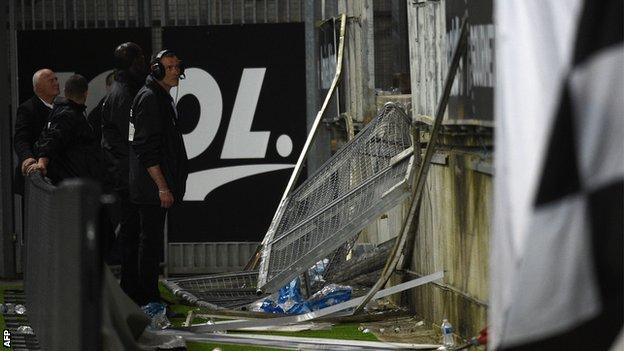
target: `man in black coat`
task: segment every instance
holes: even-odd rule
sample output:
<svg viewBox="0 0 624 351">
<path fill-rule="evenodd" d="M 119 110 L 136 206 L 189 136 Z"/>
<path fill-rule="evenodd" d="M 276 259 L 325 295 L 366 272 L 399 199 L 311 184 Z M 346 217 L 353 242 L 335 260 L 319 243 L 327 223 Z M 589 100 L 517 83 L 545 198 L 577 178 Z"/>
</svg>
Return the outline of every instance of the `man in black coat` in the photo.
<svg viewBox="0 0 624 351">
<path fill-rule="evenodd" d="M 108 170 L 114 179 L 114 189 L 120 200 L 119 213 L 119 226 L 118 243 L 121 254 L 121 279 L 120 284 L 125 293 L 136 302 L 140 303 L 138 258 L 140 227 L 138 207 L 129 200 L 128 180 L 129 176 L 128 163 L 129 144 L 128 137 L 130 109 L 135 96 L 144 83 L 147 73 L 147 66 L 142 49 L 136 43 L 128 42 L 120 45 L 114 50 L 115 65 L 116 69 L 114 81 L 109 92 L 105 98 L 101 111 L 102 121 L 102 146 Z"/>
<path fill-rule="evenodd" d="M 18 194 L 24 194 L 24 180 L 23 175 L 25 175 L 28 167 L 36 163 L 33 147 L 48 122 L 48 117 L 52 110 L 54 98 L 59 94 L 59 85 L 58 80 L 54 72 L 49 69 L 41 69 L 33 74 L 33 88 L 35 95 L 20 105 L 17 110 L 17 115 L 14 132 L 14 148 L 18 158 L 18 164 L 15 174 L 15 192 Z"/>
<path fill-rule="evenodd" d="M 101 143 L 102 133 L 101 129 L 102 121 L 102 109 L 106 96 L 104 96 L 98 103 L 94 109 L 87 115 L 87 119 L 89 123 L 92 127 L 95 133 L 96 137 L 96 141 L 99 145 Z M 113 71 L 106 76 L 105 81 L 105 86 L 106 94 L 110 93 L 113 82 L 115 72 Z"/>
<path fill-rule="evenodd" d="M 129 149 L 128 134 L 130 109 L 135 96 L 144 83 L 147 73 L 147 66 L 142 49 L 136 43 L 128 42 L 120 45 L 114 50 L 115 75 L 111 90 L 105 98 L 102 108 L 102 147 L 106 160 L 108 168 L 115 177 L 115 191 L 128 194 L 128 155 Z"/>
<path fill-rule="evenodd" d="M 88 92 L 88 82 L 82 75 L 72 75 L 67 81 L 64 89 L 65 99 L 57 99 L 49 119 L 48 127 L 44 129 L 35 145 L 38 162 L 34 165 L 29 167 L 28 172 L 37 169 L 50 178 L 55 184 L 65 179 L 78 177 L 85 178 L 90 178 L 101 182 L 105 181 L 100 152 L 95 141 L 95 134 L 86 117 L 85 104 Z"/>
<path fill-rule="evenodd" d="M 159 254 L 162 250 L 165 217 L 168 209 L 176 202 L 181 202 L 185 193 L 188 170 L 188 160 L 181 132 L 178 127 L 176 106 L 169 92 L 171 88 L 177 86 L 184 71 L 181 62 L 173 52 L 166 50 L 159 52 L 150 65 L 150 74 L 145 85 L 138 93 L 133 102 L 130 114 L 129 136 L 130 144 L 130 198 L 139 208 L 141 229 L 139 259 L 139 269 L 141 293 L 140 305 L 160 301 L 158 287 Z"/>
<path fill-rule="evenodd" d="M 65 99 L 57 99 L 50 117 L 48 127 L 44 129 L 35 145 L 35 151 L 38 161 L 27 169 L 28 174 L 35 170 L 39 170 L 56 184 L 65 179 L 74 178 L 89 178 L 100 182 L 105 192 L 110 192 L 110 182 L 103 166 L 100 147 L 96 141 L 96 135 L 92 127 L 87 120 L 85 104 L 88 92 L 88 82 L 82 75 L 72 75 L 66 82 L 64 87 Z M 105 210 L 101 208 L 99 222 L 102 254 L 107 257 L 114 241 L 114 234 L 108 215 Z"/>
</svg>

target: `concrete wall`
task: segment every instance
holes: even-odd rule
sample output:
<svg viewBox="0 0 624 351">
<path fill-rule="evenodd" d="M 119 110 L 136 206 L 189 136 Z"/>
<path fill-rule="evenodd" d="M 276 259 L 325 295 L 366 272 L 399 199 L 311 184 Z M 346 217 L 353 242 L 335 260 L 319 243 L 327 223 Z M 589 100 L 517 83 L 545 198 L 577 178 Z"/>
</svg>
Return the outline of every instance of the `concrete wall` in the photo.
<svg viewBox="0 0 624 351">
<path fill-rule="evenodd" d="M 441 271 L 446 272 L 443 281 L 410 290 L 403 298 L 411 312 L 423 318 L 431 325 L 439 325 L 444 318 L 449 319 L 460 336 L 467 338 L 477 334 L 487 323 L 488 280 L 489 276 L 488 269 L 490 230 L 490 222 L 493 185 L 491 142 L 491 134 L 475 128 L 460 131 L 446 127 L 431 165 L 423 195 L 413 246 L 409 248 L 410 256 L 405 258 L 407 264 L 404 268 L 410 271 L 402 277 L 397 275 L 391 280 L 390 285 L 397 284 L 404 280 Z M 397 236 L 408 213 L 410 203 L 406 200 L 373 222 L 362 231 L 358 241 L 379 244 Z M 428 132 L 423 132 L 422 139 L 428 140 Z M 400 296 L 394 296 L 395 302 L 400 303 Z"/>
<path fill-rule="evenodd" d="M 414 289 L 407 293 L 407 302 L 412 312 L 424 318 L 427 323 L 438 326 L 447 317 L 461 337 L 467 338 L 477 334 L 487 324 L 488 280 L 488 268 L 492 187 L 492 123 L 477 114 L 466 114 L 458 94 L 466 94 L 459 89 L 454 89 L 451 94 L 451 100 L 455 99 L 454 108 L 446 111 L 444 124 L 424 190 L 417 228 L 410 257 L 406 257 L 408 274 L 401 277 L 405 279 L 442 270 L 446 272 L 443 281 Z M 413 119 L 422 128 L 421 141 L 428 142 L 428 135 L 443 88 L 451 48 L 448 43 L 446 1 L 408 0 L 407 5 L 411 85 L 411 114 Z M 407 211 L 407 204 L 403 203 L 372 224 L 363 232 L 364 240 L 379 243 L 397 235 Z M 463 70 L 465 76 L 474 71 L 469 68 Z M 396 276 L 390 283 L 395 284 L 402 278 Z M 470 43 L 470 48 L 475 49 L 475 37 Z"/>
<path fill-rule="evenodd" d="M 445 278 L 441 284 L 431 284 L 411 290 L 408 296 L 409 305 L 412 311 L 421 316 L 429 323 L 438 324 L 446 317 L 454 325 L 458 334 L 467 337 L 477 334 L 487 323 L 488 278 L 488 267 L 492 186 L 492 176 L 474 169 L 486 169 L 492 162 L 482 155 L 471 152 L 455 151 L 443 151 L 436 155 L 437 162 L 447 164 L 432 164 L 422 200 L 418 229 L 412 252 L 410 269 L 421 276 L 441 270 L 445 271 Z M 481 168 L 476 165 L 487 166 Z"/>
</svg>

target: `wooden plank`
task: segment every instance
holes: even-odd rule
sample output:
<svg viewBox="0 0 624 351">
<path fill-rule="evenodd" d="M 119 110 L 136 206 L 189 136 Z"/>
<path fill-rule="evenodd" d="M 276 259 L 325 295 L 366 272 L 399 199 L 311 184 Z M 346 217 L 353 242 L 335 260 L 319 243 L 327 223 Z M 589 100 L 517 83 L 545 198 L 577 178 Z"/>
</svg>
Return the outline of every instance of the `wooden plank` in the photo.
<svg viewBox="0 0 624 351">
<path fill-rule="evenodd" d="M 418 58 L 417 54 L 418 50 L 418 34 L 417 11 L 418 9 L 415 3 L 412 2 L 407 5 L 408 41 L 409 61 L 411 95 L 411 102 L 412 106 L 411 117 L 414 121 L 418 107 L 418 99 L 417 97 L 419 89 L 418 70 Z"/>
</svg>

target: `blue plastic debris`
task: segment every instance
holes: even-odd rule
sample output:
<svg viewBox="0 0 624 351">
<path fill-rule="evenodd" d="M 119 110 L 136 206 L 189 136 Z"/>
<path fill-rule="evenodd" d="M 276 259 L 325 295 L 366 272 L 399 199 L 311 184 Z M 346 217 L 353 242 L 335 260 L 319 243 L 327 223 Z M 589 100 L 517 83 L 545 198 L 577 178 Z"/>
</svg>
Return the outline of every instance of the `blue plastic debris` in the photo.
<svg viewBox="0 0 624 351">
<path fill-rule="evenodd" d="M 153 302 L 141 307 L 142 311 L 150 317 L 151 321 L 149 328 L 154 330 L 165 329 L 172 325 L 169 321 L 166 316 L 166 305 L 159 303 Z"/>
<path fill-rule="evenodd" d="M 286 285 L 279 290 L 278 305 L 282 306 L 283 310 L 287 310 L 295 304 L 303 301 L 301 294 L 301 286 L 300 279 L 296 278 Z"/>
<path fill-rule="evenodd" d="M 305 301 L 301 298 L 300 281 L 298 277 L 280 289 L 277 304 L 269 298 L 264 300 L 260 308 L 262 311 L 270 313 L 285 313 L 291 315 L 296 315 L 318 310 L 351 299 L 352 287 L 334 284 L 330 284 L 326 286 Z"/>
<path fill-rule="evenodd" d="M 326 268 L 329 263 L 329 259 L 325 258 L 325 259 L 319 261 L 313 266 L 308 270 L 308 275 L 313 282 L 325 282 L 324 275 L 325 277 L 325 272 Z"/>
<path fill-rule="evenodd" d="M 333 305 L 350 300 L 352 293 L 352 288 L 349 286 L 345 286 L 334 284 L 329 284 L 324 287 L 319 291 L 310 297 L 306 302 L 310 310 L 315 311 Z"/>
<path fill-rule="evenodd" d="M 283 314 L 284 312 L 285 311 L 272 300 L 268 298 L 266 299 L 265 299 L 260 307 L 261 311 L 267 312 L 270 313 L 276 313 Z"/>
</svg>

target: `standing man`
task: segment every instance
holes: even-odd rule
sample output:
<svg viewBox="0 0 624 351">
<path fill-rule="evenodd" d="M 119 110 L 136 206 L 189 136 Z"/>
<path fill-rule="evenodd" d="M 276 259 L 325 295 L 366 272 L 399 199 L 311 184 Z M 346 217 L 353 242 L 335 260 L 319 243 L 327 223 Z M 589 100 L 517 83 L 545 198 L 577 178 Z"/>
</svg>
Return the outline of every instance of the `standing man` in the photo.
<svg viewBox="0 0 624 351">
<path fill-rule="evenodd" d="M 49 124 L 42 132 L 35 146 L 38 162 L 30 166 L 27 171 L 39 170 L 56 184 L 66 179 L 73 178 L 89 178 L 100 182 L 105 192 L 109 192 L 110 182 L 104 171 L 100 148 L 96 141 L 96 135 L 92 127 L 87 120 L 85 103 L 88 95 L 88 82 L 85 77 L 77 74 L 72 76 L 66 81 L 64 89 L 65 99 L 56 99 L 52 113 L 49 117 Z M 105 211 L 101 210 L 99 222 L 102 245 L 102 253 L 105 257 L 109 252 L 114 240 L 114 234 L 108 217 Z"/>
<path fill-rule="evenodd" d="M 164 237 L 164 226 L 167 209 L 176 203 L 182 201 L 185 191 L 188 169 L 188 160 L 181 133 L 178 127 L 177 114 L 175 104 L 169 92 L 171 88 L 177 86 L 180 78 L 184 73 L 184 69 L 174 52 L 167 50 L 163 50 L 157 54 L 150 64 L 150 74 L 145 85 L 138 93 L 133 102 L 130 114 L 129 137 L 130 145 L 130 199 L 138 205 L 141 229 L 139 257 L 139 277 L 141 293 L 140 305 L 160 301 L 158 286 L 159 259 Z"/>
<path fill-rule="evenodd" d="M 102 134 L 101 130 L 102 122 L 102 110 L 103 104 L 106 98 L 105 95 L 98 103 L 95 108 L 91 110 L 87 117 L 89 124 L 93 127 L 96 137 L 97 144 L 100 145 L 101 141 Z M 106 76 L 105 81 L 105 87 L 106 95 L 108 95 L 111 90 L 115 72 L 113 71 Z"/>
<path fill-rule="evenodd" d="M 76 74 L 68 78 L 64 87 L 65 99 L 59 99 L 55 102 L 53 111 L 50 115 L 48 127 L 42 132 L 35 146 L 38 162 L 28 168 L 28 172 L 38 169 L 56 184 L 65 179 L 72 178 L 89 178 L 103 182 L 105 180 L 99 151 L 95 142 L 95 134 L 86 117 L 85 104 L 88 92 L 88 82 L 83 76 Z"/>
<path fill-rule="evenodd" d="M 19 161 L 15 177 L 15 192 L 19 194 L 24 194 L 24 176 L 29 166 L 36 163 L 33 147 L 48 122 L 48 117 L 52 110 L 54 98 L 59 94 L 59 85 L 58 80 L 54 72 L 51 69 L 43 68 L 34 73 L 32 80 L 35 95 L 20 105 L 17 110 L 17 116 L 15 125 L 14 144 L 14 148 Z"/>
<path fill-rule="evenodd" d="M 120 200 L 119 213 L 116 220 L 119 224 L 118 243 L 121 254 L 121 278 L 120 285 L 126 294 L 137 303 L 140 303 L 139 288 L 139 275 L 138 258 L 140 227 L 138 207 L 130 201 L 128 184 L 129 174 L 129 144 L 128 139 L 130 110 L 135 96 L 144 83 L 147 73 L 147 66 L 143 52 L 140 46 L 132 42 L 127 42 L 118 46 L 114 52 L 114 60 L 116 69 L 112 86 L 102 105 L 101 114 L 102 146 L 108 171 L 112 176 L 114 183 L 114 189 Z"/>
</svg>

